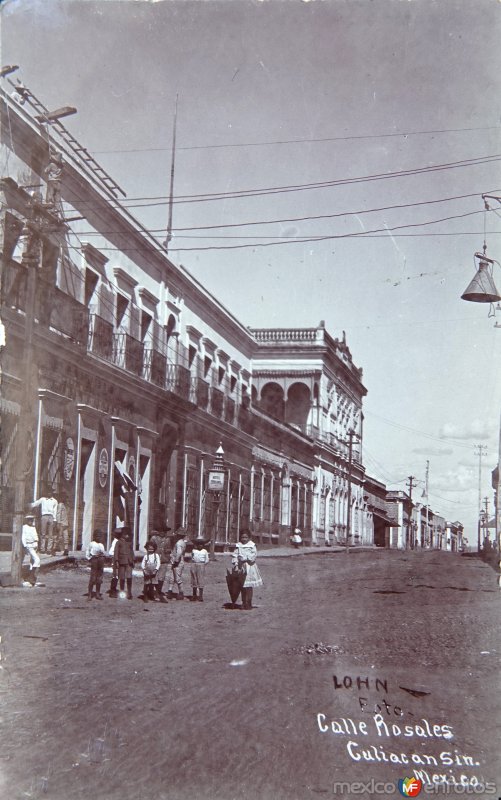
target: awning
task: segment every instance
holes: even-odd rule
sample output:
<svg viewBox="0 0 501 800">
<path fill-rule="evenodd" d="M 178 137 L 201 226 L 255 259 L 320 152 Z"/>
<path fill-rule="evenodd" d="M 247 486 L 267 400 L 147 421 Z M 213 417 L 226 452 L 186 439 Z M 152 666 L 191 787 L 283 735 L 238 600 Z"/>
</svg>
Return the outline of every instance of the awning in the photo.
<svg viewBox="0 0 501 800">
<path fill-rule="evenodd" d="M 376 517 L 379 521 L 383 522 L 385 527 L 400 527 L 400 525 L 395 521 L 386 516 L 382 511 L 374 509 L 372 513 L 374 517 Z"/>
<path fill-rule="evenodd" d="M 132 479 L 125 470 L 120 462 L 116 461 L 114 465 L 115 469 L 123 483 L 124 487 L 126 491 L 134 491 L 138 488 Z"/>
</svg>

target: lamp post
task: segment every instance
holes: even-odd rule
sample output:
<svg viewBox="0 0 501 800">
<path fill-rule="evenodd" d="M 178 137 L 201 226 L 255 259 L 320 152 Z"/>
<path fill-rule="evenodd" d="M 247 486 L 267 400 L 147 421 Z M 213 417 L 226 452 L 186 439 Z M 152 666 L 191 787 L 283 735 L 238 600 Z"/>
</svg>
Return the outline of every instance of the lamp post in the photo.
<svg viewBox="0 0 501 800">
<path fill-rule="evenodd" d="M 216 451 L 214 460 L 211 468 L 208 473 L 208 479 L 207 490 L 212 494 L 212 504 L 214 511 L 214 524 L 211 533 L 210 547 L 209 552 L 211 560 L 214 560 L 215 554 L 215 544 L 218 533 L 219 525 L 219 515 L 222 496 L 225 490 L 226 478 L 226 469 L 224 465 L 224 451 L 221 443 Z"/>
<path fill-rule="evenodd" d="M 352 492 L 352 475 L 353 453 L 353 438 L 360 438 L 358 434 L 357 435 L 353 429 L 348 432 L 348 463 L 347 484 L 348 482 L 347 491 L 347 506 L 346 529 L 346 546 L 345 553 L 349 555 L 349 549 L 351 533 L 351 514 Z"/>
</svg>

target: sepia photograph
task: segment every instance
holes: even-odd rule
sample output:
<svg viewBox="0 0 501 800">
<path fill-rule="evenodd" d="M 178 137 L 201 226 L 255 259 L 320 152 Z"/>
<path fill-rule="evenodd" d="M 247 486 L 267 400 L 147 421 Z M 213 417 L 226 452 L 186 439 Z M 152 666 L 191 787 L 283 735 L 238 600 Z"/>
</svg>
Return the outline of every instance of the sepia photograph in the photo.
<svg viewBox="0 0 501 800">
<path fill-rule="evenodd" d="M 343 800 L 427 796 L 501 798 L 501 3 L 496 0 L 0 0 L 0 732 L 0 798 L 10 800 Z"/>
</svg>

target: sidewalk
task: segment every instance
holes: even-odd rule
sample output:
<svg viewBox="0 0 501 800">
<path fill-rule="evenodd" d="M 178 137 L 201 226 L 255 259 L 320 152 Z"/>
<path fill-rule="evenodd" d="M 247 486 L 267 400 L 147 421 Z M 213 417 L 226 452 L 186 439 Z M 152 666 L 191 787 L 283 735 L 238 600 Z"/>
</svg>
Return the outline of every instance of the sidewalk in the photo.
<svg viewBox="0 0 501 800">
<path fill-rule="evenodd" d="M 258 548 L 258 558 L 278 558 L 297 557 L 311 555 L 327 555 L 346 552 L 346 547 L 338 545 L 328 546 L 324 545 L 312 546 L 304 546 L 297 549 L 291 546 L 281 545 L 272 547 Z M 53 556 L 40 554 L 41 565 L 40 572 L 45 572 L 54 568 L 73 563 L 85 563 L 87 560 L 83 551 L 72 551 L 66 556 L 60 554 Z M 2 577 L 10 575 L 11 559 L 10 551 L 0 552 L 0 585 L 3 584 Z M 350 554 L 364 551 L 378 549 L 373 546 L 355 546 L 350 548 Z M 233 551 L 219 552 L 215 556 L 216 560 L 221 560 L 231 556 Z M 143 551 L 136 551 L 135 556 L 136 563 L 140 561 L 143 555 Z M 27 563 L 26 557 L 23 563 Z"/>
</svg>

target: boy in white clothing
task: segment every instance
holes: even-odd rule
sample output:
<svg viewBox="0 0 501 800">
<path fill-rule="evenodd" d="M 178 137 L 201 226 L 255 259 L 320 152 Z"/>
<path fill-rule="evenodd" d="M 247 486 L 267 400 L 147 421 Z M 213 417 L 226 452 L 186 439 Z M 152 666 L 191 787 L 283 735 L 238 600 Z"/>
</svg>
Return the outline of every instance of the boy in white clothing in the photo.
<svg viewBox="0 0 501 800">
<path fill-rule="evenodd" d="M 29 581 L 34 587 L 36 584 L 36 575 L 37 571 L 40 566 L 40 559 L 37 551 L 38 549 L 38 534 L 34 522 L 35 519 L 33 515 L 26 515 L 22 530 L 22 544 L 30 558 L 30 572 Z"/>
<path fill-rule="evenodd" d="M 190 570 L 192 589 L 192 600 L 203 602 L 203 595 L 205 579 L 205 571 L 206 565 L 209 561 L 209 554 L 205 547 L 206 541 L 201 537 L 195 539 L 192 554 L 192 558 Z"/>
<path fill-rule="evenodd" d="M 96 588 L 96 599 L 102 600 L 101 587 L 103 578 L 105 549 L 103 543 L 103 534 L 101 530 L 97 528 L 94 532 L 93 540 L 89 544 L 86 550 L 86 556 L 90 563 L 91 571 L 88 588 L 88 600 L 92 600 L 92 590 L 95 583 Z"/>
<path fill-rule="evenodd" d="M 143 598 L 144 602 L 155 601 L 155 590 L 157 582 L 157 575 L 161 565 L 160 557 L 156 551 L 157 547 L 155 543 L 150 540 L 146 544 L 146 554 L 143 558 L 141 564 L 144 579 Z"/>
</svg>

